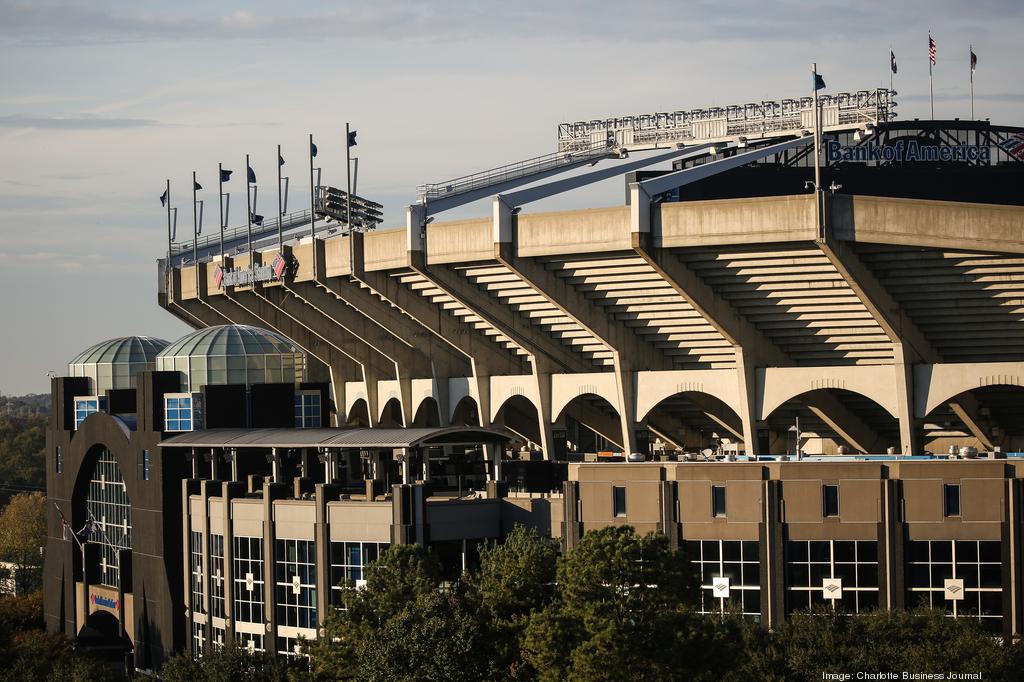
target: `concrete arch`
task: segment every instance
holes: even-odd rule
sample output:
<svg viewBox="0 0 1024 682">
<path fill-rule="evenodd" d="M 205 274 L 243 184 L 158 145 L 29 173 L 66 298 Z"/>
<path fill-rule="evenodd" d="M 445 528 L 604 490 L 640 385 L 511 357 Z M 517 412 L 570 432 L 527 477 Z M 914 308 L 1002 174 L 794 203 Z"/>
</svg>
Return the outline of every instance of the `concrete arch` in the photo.
<svg viewBox="0 0 1024 682">
<path fill-rule="evenodd" d="M 346 424 L 356 424 L 369 427 L 370 422 L 370 416 L 367 401 L 363 398 L 359 398 L 353 402 L 346 415 Z"/>
<path fill-rule="evenodd" d="M 1024 363 L 947 363 L 915 366 L 914 371 L 915 395 L 915 417 L 924 418 L 939 406 L 959 395 L 973 389 L 1000 385 L 1024 387 Z"/>
<path fill-rule="evenodd" d="M 555 417 L 554 422 L 562 420 L 563 416 L 569 417 L 589 431 L 619 448 L 625 448 L 626 438 L 622 431 L 623 427 L 621 416 L 614 403 L 609 402 L 605 397 L 594 393 L 586 392 L 578 395 L 569 400 Z M 581 442 L 589 442 L 591 437 L 581 432 L 579 441 L 575 441 L 578 447 Z M 608 413 L 593 404 L 595 400 L 610 409 L 613 415 Z M 595 451 L 595 449 L 586 449 L 586 451 Z"/>
<path fill-rule="evenodd" d="M 500 411 L 511 398 L 522 398 L 530 402 L 535 409 L 540 413 L 542 403 L 539 396 L 537 383 L 533 376 L 528 375 L 491 376 L 491 408 L 490 421 L 494 422 L 497 418 Z"/>
<path fill-rule="evenodd" d="M 421 401 L 415 414 L 413 421 L 412 426 L 417 427 L 437 427 L 441 426 L 441 417 L 440 408 L 437 401 L 434 398 L 428 397 Z"/>
<path fill-rule="evenodd" d="M 80 528 L 87 520 L 85 505 L 91 475 L 102 449 L 108 450 L 114 458 L 121 472 L 129 499 L 139 499 L 139 470 L 141 463 L 136 461 L 131 446 L 129 429 L 119 418 L 98 412 L 89 416 L 79 427 L 71 439 L 71 451 L 65 459 L 67 470 L 76 473 L 72 497 L 72 510 L 63 510 L 71 515 L 69 521 L 74 528 Z"/>
<path fill-rule="evenodd" d="M 671 397 L 683 393 L 703 393 L 716 398 L 731 407 L 740 404 L 739 387 L 739 378 L 735 369 L 706 370 L 643 371 L 637 373 L 636 408 L 634 418 L 637 422 L 643 421 L 658 404 Z"/>
<path fill-rule="evenodd" d="M 400 399 L 396 397 L 391 397 L 380 407 L 379 425 L 382 427 L 400 427 L 405 425 L 401 403 Z"/>
<path fill-rule="evenodd" d="M 757 413 L 759 421 L 764 421 L 777 409 L 786 402 L 808 392 L 823 389 L 837 389 L 859 394 L 878 404 L 894 418 L 899 419 L 894 368 L 889 365 L 871 366 L 825 367 L 771 367 L 757 370 L 758 374 Z"/>
<path fill-rule="evenodd" d="M 617 375 L 613 372 L 600 372 L 602 373 L 551 374 L 551 408 L 552 421 L 556 421 L 568 404 L 577 398 L 588 395 L 601 398 L 613 407 L 617 413 L 621 411 L 617 381 Z"/>
<path fill-rule="evenodd" d="M 500 404 L 492 419 L 492 426 L 503 426 L 524 439 L 537 444 L 541 444 L 542 424 L 536 404 L 527 397 L 517 394 L 509 397 Z"/>
<path fill-rule="evenodd" d="M 454 408 L 450 421 L 451 425 L 480 426 L 480 417 L 479 405 L 472 396 L 466 395 L 461 398 Z"/>
</svg>

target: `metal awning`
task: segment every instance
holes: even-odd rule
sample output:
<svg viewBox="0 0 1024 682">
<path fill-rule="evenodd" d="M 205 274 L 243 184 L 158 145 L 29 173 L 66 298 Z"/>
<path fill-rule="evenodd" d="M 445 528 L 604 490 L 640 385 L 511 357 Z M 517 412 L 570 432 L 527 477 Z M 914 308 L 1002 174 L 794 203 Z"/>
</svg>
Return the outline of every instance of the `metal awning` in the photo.
<svg viewBox="0 0 1024 682">
<path fill-rule="evenodd" d="M 238 448 L 304 448 L 308 447 L 341 448 L 393 448 L 426 447 L 446 445 L 475 445 L 483 443 L 503 443 L 511 440 L 511 435 L 505 432 L 486 428 L 453 426 L 428 428 L 366 428 L 344 429 L 326 428 L 210 429 L 183 433 L 169 438 L 159 443 L 161 447 Z"/>
</svg>

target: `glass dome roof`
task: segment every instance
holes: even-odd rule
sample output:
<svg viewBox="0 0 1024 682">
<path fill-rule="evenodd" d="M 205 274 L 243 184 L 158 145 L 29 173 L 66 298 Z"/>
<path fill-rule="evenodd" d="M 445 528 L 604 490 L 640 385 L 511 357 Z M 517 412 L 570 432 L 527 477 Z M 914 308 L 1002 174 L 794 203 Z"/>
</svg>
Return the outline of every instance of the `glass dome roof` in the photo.
<svg viewBox="0 0 1024 682">
<path fill-rule="evenodd" d="M 181 372 L 187 380 L 186 390 L 196 390 L 205 385 L 276 383 L 299 383 L 305 376 L 306 354 L 286 338 L 272 331 L 247 325 L 224 325 L 199 329 L 170 344 L 156 357 L 156 369 Z"/>
<path fill-rule="evenodd" d="M 151 337 L 129 336 L 111 339 L 100 342 L 83 351 L 68 364 L 70 375 L 76 377 L 88 377 L 92 379 L 94 393 L 101 396 L 106 390 L 117 389 L 128 389 L 136 387 L 137 372 L 154 369 L 157 354 L 168 345 L 167 341 Z"/>
</svg>

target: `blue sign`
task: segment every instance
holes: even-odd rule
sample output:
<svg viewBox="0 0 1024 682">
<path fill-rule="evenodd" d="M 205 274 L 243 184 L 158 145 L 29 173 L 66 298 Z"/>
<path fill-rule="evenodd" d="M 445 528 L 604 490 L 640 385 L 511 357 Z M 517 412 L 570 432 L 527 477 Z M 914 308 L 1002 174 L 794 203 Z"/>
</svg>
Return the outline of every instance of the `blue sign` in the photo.
<svg viewBox="0 0 1024 682">
<path fill-rule="evenodd" d="M 119 600 L 114 599 L 93 593 L 91 596 L 91 600 L 94 605 L 108 608 L 116 611 L 119 607 Z"/>
<path fill-rule="evenodd" d="M 870 144 L 855 146 L 844 146 L 834 139 L 826 142 L 826 158 L 828 163 L 843 162 L 980 162 L 986 163 L 990 161 L 992 151 L 988 145 L 954 145 L 924 144 L 914 139 L 906 140 L 901 139 L 887 145 Z"/>
</svg>

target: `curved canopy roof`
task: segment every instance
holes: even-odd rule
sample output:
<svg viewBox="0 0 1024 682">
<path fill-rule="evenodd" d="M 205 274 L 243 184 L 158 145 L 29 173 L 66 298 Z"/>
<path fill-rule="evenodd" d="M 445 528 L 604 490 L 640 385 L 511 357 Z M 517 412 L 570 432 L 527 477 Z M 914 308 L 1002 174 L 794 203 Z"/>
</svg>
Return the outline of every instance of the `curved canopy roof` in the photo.
<svg viewBox="0 0 1024 682">
<path fill-rule="evenodd" d="M 196 330 L 182 337 L 169 345 L 160 353 L 158 357 L 206 356 L 288 354 L 303 352 L 286 338 L 274 332 L 262 328 L 245 325 L 220 325 Z"/>
<path fill-rule="evenodd" d="M 471 445 L 483 443 L 502 443 L 511 439 L 510 435 L 502 431 L 476 427 L 451 426 L 447 427 L 419 428 L 293 429 L 280 428 L 268 429 L 213 429 L 183 433 L 160 442 L 161 447 L 193 447 L 268 448 L 272 447 L 293 448 L 315 447 L 338 448 L 389 448 L 428 447 L 438 445 Z"/>
<path fill-rule="evenodd" d="M 101 394 L 110 389 L 129 389 L 135 387 L 135 376 L 139 372 L 154 368 L 156 356 L 169 344 L 165 340 L 143 336 L 127 336 L 105 340 L 91 346 L 77 355 L 68 365 L 69 375 L 77 377 L 88 377 L 92 379 L 95 393 Z"/>
</svg>

